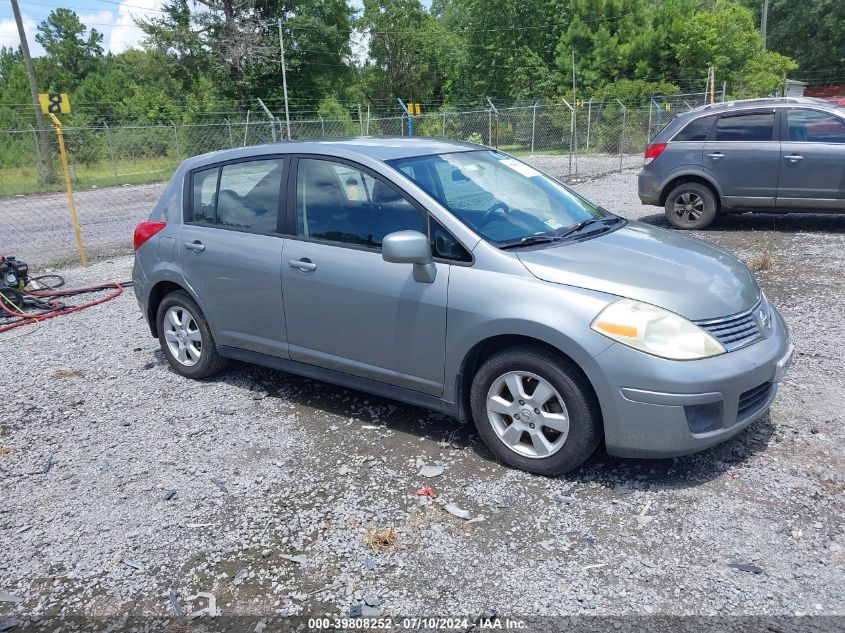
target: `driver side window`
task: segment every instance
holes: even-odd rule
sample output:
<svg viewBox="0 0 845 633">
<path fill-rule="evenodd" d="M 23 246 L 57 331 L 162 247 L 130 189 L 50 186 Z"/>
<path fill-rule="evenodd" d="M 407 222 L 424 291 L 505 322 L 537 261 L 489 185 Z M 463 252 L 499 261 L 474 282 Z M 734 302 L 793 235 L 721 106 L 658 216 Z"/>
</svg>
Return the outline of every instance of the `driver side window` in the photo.
<svg viewBox="0 0 845 633">
<path fill-rule="evenodd" d="M 403 230 L 415 230 L 428 235 L 425 215 L 396 189 L 384 181 L 350 165 L 329 160 L 303 158 L 298 161 L 296 208 L 297 236 L 380 249 L 384 235 Z"/>
</svg>

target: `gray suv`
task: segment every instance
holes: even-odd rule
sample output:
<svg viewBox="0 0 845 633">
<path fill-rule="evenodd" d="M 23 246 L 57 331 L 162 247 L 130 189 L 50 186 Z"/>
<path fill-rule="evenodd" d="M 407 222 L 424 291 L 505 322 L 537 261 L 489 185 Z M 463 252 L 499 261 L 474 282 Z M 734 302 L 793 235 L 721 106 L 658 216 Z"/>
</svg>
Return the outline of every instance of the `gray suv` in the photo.
<svg viewBox="0 0 845 633">
<path fill-rule="evenodd" d="M 644 204 L 663 206 L 669 222 L 678 229 L 702 229 L 709 225 L 719 212 L 845 212 L 845 112 L 823 101 L 809 98 L 787 98 L 713 104 L 679 115 L 657 134 L 646 150 L 645 164 L 639 177 L 639 197 Z"/>
<path fill-rule="evenodd" d="M 284 143 L 224 151 L 188 159 L 179 167 L 150 217 L 136 228 L 133 282 L 140 307 L 173 370 L 199 380 L 220 371 L 227 359 L 239 359 L 434 409 L 474 423 L 494 455 L 514 466 L 546 475 L 564 472 L 583 462 L 603 440 L 609 454 L 629 456 L 672 456 L 698 451 L 735 435 L 767 410 L 793 354 L 786 326 L 743 264 L 725 251 L 670 231 L 628 221 L 603 210 L 532 167 L 502 153 L 472 144 L 406 138 Z"/>
</svg>

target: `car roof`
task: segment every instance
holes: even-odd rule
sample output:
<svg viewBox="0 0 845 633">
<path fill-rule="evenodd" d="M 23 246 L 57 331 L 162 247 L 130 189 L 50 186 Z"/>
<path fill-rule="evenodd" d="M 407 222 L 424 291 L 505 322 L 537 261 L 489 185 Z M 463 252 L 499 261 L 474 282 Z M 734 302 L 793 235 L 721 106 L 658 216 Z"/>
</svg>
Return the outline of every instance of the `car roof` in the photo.
<svg viewBox="0 0 845 633">
<path fill-rule="evenodd" d="M 235 160 L 274 153 L 279 154 L 291 153 L 318 154 L 348 158 L 356 156 L 363 156 L 382 161 L 428 155 L 489 149 L 483 146 L 467 142 L 415 137 L 393 137 L 361 136 L 353 137 L 279 142 L 217 151 L 196 156 L 185 160 L 185 167 L 190 168 L 223 161 Z"/>
<path fill-rule="evenodd" d="M 782 97 L 778 98 L 767 98 L 740 100 L 707 104 L 694 109 L 676 114 L 674 118 L 653 137 L 652 142 L 663 142 L 671 140 L 679 131 L 692 121 L 700 118 L 732 112 L 738 112 L 763 108 L 783 108 L 800 106 L 809 107 L 829 112 L 841 117 L 843 112 L 843 108 L 838 108 L 833 104 L 820 99 L 809 97 Z"/>
<path fill-rule="evenodd" d="M 835 105 L 818 98 L 808 97 L 772 97 L 766 98 L 738 100 L 712 103 L 703 105 L 678 115 L 679 117 L 692 118 L 702 115 L 731 111 L 773 106 L 784 106 L 782 107 L 801 105 L 819 107 L 826 109 L 835 110 Z"/>
</svg>

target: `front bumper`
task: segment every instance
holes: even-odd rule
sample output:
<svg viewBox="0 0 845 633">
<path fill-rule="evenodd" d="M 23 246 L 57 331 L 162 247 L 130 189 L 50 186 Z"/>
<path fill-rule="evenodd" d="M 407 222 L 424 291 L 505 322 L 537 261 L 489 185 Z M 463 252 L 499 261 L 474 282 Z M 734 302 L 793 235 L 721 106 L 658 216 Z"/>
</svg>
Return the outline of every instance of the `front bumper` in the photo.
<svg viewBox="0 0 845 633">
<path fill-rule="evenodd" d="M 734 436 L 766 412 L 775 398 L 778 385 L 793 359 L 793 349 L 785 323 L 776 310 L 772 309 L 773 329 L 769 337 L 750 346 L 711 358 L 693 361 L 671 361 L 644 354 L 620 344 L 613 345 L 596 357 L 585 369 L 597 393 L 603 414 L 606 446 L 608 454 L 629 457 L 670 457 L 693 453 L 713 446 Z"/>
</svg>

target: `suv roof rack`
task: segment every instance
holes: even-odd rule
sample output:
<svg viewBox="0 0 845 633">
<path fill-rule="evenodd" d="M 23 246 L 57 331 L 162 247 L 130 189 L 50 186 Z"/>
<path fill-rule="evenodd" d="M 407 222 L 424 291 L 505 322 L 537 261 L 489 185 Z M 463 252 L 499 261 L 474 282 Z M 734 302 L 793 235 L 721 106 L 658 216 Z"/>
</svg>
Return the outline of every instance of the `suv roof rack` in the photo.
<svg viewBox="0 0 845 633">
<path fill-rule="evenodd" d="M 821 99 L 810 97 L 767 97 L 765 98 L 760 98 L 736 100 L 706 104 L 694 109 L 694 111 L 701 111 L 710 109 L 723 108 L 746 105 L 759 105 L 792 103 L 805 104 L 821 104 L 830 105 Z"/>
</svg>

